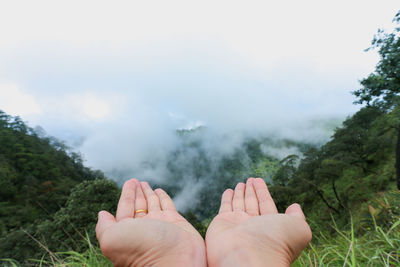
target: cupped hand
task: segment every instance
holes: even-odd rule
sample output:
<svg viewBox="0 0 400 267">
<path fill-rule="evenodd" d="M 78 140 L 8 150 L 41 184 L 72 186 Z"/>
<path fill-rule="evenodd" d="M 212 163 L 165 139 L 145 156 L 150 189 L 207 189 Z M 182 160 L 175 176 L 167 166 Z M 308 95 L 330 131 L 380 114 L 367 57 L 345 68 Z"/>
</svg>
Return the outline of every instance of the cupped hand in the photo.
<svg viewBox="0 0 400 267">
<path fill-rule="evenodd" d="M 289 266 L 298 256 L 311 240 L 311 231 L 305 220 L 305 216 L 298 204 L 293 204 L 287 208 L 285 214 L 279 214 L 272 198 L 264 181 L 259 178 L 249 178 L 246 183 L 238 183 L 234 191 L 229 188 L 223 193 L 219 213 L 210 224 L 206 234 L 207 259 L 209 267 L 220 266 Z"/>
<path fill-rule="evenodd" d="M 166 266 L 206 266 L 206 261 L 204 241 L 198 232 L 176 210 L 172 200 L 162 189 L 157 189 L 153 191 L 147 182 L 140 182 L 135 179 L 131 179 L 124 184 L 118 205 L 116 217 L 106 211 L 99 212 L 98 222 L 96 228 L 96 233 L 103 254 L 112 261 L 115 266 L 155 266 L 159 267 Z"/>
</svg>

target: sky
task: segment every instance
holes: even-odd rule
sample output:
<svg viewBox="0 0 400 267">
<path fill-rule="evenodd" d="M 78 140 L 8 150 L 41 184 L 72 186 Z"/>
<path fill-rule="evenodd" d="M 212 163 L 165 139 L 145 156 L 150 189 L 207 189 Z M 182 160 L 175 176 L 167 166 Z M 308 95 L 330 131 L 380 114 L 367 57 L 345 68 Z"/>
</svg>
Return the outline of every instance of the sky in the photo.
<svg viewBox="0 0 400 267">
<path fill-rule="evenodd" d="M 376 51 L 365 52 L 378 28 L 391 29 L 393 17 L 399 9 L 398 0 L 371 1 L 367 0 L 337 1 L 310 0 L 298 1 L 187 1 L 6 1 L 0 1 L 0 109 L 12 115 L 19 115 L 33 127 L 40 125 L 48 134 L 65 141 L 76 150 L 82 152 L 88 166 L 100 169 L 109 174 L 111 170 L 130 169 L 129 175 L 157 176 L 163 173 L 147 174 L 138 166 L 148 158 L 164 160 L 175 143 L 174 130 L 206 125 L 220 149 L 231 147 L 241 139 L 236 136 L 266 134 L 304 140 L 328 140 L 329 134 L 316 122 L 329 119 L 342 120 L 360 108 L 352 104 L 355 99 L 350 92 L 359 88 L 359 80 L 371 73 L 379 59 Z M 225 139 L 227 133 L 240 133 L 231 138 Z"/>
</svg>

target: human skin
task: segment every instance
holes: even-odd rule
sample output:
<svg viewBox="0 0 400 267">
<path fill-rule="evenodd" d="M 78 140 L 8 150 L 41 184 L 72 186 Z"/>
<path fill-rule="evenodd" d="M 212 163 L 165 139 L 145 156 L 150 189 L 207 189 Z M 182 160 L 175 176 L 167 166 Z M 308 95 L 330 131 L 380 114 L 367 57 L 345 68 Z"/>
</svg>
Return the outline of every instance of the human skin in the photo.
<svg viewBox="0 0 400 267">
<path fill-rule="evenodd" d="M 101 211 L 98 215 L 98 222 L 96 226 L 96 235 L 99 241 L 101 250 L 104 255 L 111 260 L 114 266 L 156 267 L 171 266 L 183 267 L 190 266 L 207 266 L 204 240 L 191 224 L 177 212 L 171 198 L 161 189 L 152 190 L 148 183 L 139 181 L 135 179 L 131 179 L 124 184 L 115 217 L 107 211 Z M 149 213 L 140 212 L 135 215 L 135 210 L 147 209 Z"/>
<path fill-rule="evenodd" d="M 311 240 L 312 235 L 299 204 L 293 204 L 289 206 L 284 214 L 279 214 L 272 198 L 264 181 L 259 178 L 249 178 L 246 183 L 238 183 L 234 191 L 229 188 L 223 193 L 219 213 L 212 221 L 206 233 L 206 243 L 208 267 L 225 266 L 233 267 L 238 266 L 272 266 L 276 267 L 283 266 L 289 266 L 299 255 Z"/>
</svg>

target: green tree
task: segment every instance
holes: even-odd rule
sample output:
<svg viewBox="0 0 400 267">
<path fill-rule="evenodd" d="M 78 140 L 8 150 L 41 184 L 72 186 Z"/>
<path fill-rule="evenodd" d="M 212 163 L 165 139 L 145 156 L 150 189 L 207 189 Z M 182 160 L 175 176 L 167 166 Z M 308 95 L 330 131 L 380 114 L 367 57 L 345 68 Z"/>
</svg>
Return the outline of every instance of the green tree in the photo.
<svg viewBox="0 0 400 267">
<path fill-rule="evenodd" d="M 55 213 L 65 206 L 72 189 L 78 184 L 85 180 L 95 181 L 105 177 L 101 171 L 95 171 L 83 165 L 83 160 L 80 154 L 72 152 L 64 143 L 52 137 L 46 136 L 45 132 L 39 128 L 35 130 L 31 128 L 18 117 L 10 116 L 0 110 L 0 256 L 5 257 L 11 257 L 18 260 L 22 260 L 32 257 L 41 248 L 31 240 L 24 230 L 34 236 L 38 225 L 45 221 L 52 221 Z M 96 196 L 92 196 L 94 200 L 104 194 L 97 190 Z M 58 240 L 70 240 L 65 232 L 63 237 Z"/>
<path fill-rule="evenodd" d="M 400 102 L 400 10 L 392 20 L 398 25 L 391 34 L 380 29 L 373 39 L 371 49 L 377 49 L 380 56 L 380 60 L 377 65 L 375 71 L 366 78 L 361 81 L 362 88 L 353 92 L 353 93 L 358 99 L 355 103 L 361 104 L 365 103 L 369 106 L 370 105 L 378 106 L 384 110 L 392 110 L 394 106 L 398 106 Z M 400 191 L 400 126 L 399 124 L 396 148 L 396 164 L 395 162 L 397 187 Z"/>
<path fill-rule="evenodd" d="M 72 248 L 77 251 L 81 252 L 87 248 L 87 243 L 85 239 L 87 233 L 92 243 L 96 243 L 95 232 L 95 227 L 97 220 L 97 213 L 101 210 L 106 210 L 115 212 L 119 197 L 120 191 L 116 184 L 112 181 L 105 179 L 97 179 L 82 182 L 73 188 L 65 206 L 55 213 L 52 220 L 47 220 L 38 226 L 38 236 L 42 236 L 44 241 L 53 251 L 68 250 Z"/>
<path fill-rule="evenodd" d="M 299 162 L 299 156 L 294 154 L 293 154 L 286 157 L 279 162 L 280 166 L 276 173 L 273 177 L 272 179 L 274 183 L 275 184 L 283 186 L 287 185 L 290 180 L 292 180 L 293 176 L 297 170 L 298 160 Z"/>
</svg>

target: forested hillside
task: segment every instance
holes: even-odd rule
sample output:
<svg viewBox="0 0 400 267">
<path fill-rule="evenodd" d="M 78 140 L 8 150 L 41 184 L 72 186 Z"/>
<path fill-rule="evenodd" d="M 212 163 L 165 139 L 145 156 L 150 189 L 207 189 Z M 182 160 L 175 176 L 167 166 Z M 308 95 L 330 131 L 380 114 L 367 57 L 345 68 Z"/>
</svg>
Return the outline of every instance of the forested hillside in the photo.
<svg viewBox="0 0 400 267">
<path fill-rule="evenodd" d="M 36 131 L 28 126 L 18 117 L 11 117 L 0 110 L 0 229 L 1 233 L 0 242 L 0 258 L 12 257 L 22 262 L 28 258 L 39 257 L 45 252 L 33 238 L 33 236 L 53 250 L 77 248 L 83 237 L 75 238 L 77 232 L 72 227 L 82 230 L 79 226 L 87 224 L 88 219 L 91 223 L 96 218 L 97 210 L 78 213 L 82 208 L 89 209 L 88 205 L 83 207 L 78 204 L 86 200 L 90 208 L 96 209 L 104 206 L 108 208 L 115 206 L 115 201 L 118 194 L 117 185 L 105 179 L 101 171 L 94 171 L 84 166 L 80 155 L 71 151 L 60 141 L 54 138 L 45 136 L 40 129 Z M 113 189 L 114 199 L 107 198 L 107 194 L 99 195 L 103 191 L 99 190 L 88 196 L 98 183 L 105 190 Z M 73 222 L 77 215 L 79 223 L 72 225 L 68 222 Z M 86 184 L 91 184 L 90 188 L 84 188 Z M 98 199 L 99 206 L 96 206 L 96 195 Z M 75 247 L 70 245 L 75 242 Z M 94 199 L 89 201 L 89 197 Z"/>
<path fill-rule="evenodd" d="M 18 117 L 11 117 L 0 111 L 0 167 L 1 183 L 0 190 L 2 203 L 7 206 L 7 210 L 2 209 L 2 216 L 1 227 L 2 233 L 29 224 L 37 218 L 45 218 L 58 210 L 60 206 L 64 205 L 72 187 L 85 180 L 91 180 L 104 177 L 100 171 L 95 172 L 83 166 L 81 156 L 76 153 L 68 153 L 66 145 L 52 137 L 40 137 L 40 133 L 30 128 Z M 12 219 L 6 219 L 13 215 Z"/>
</svg>

